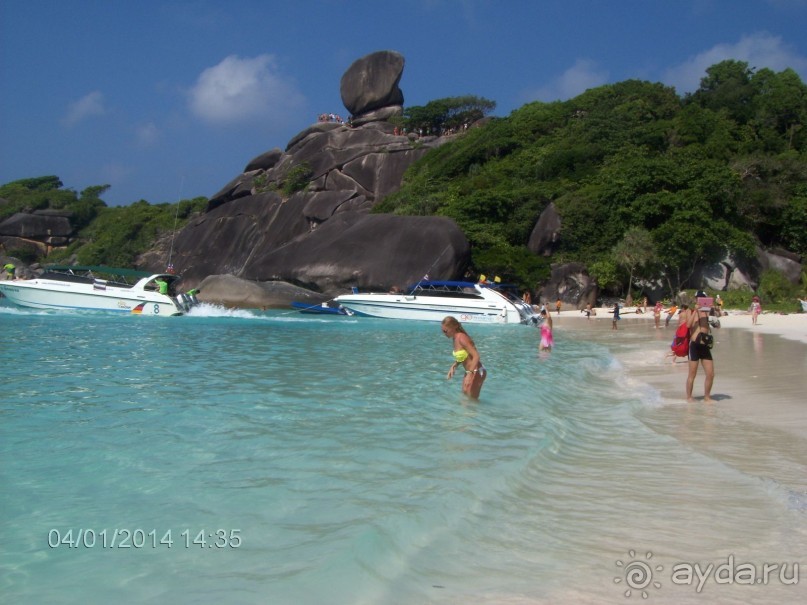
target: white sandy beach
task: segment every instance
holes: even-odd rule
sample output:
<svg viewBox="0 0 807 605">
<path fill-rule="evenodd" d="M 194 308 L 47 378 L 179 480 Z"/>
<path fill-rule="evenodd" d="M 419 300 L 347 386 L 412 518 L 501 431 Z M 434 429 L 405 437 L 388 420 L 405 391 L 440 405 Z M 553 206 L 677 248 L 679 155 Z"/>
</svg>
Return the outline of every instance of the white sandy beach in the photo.
<svg viewBox="0 0 807 605">
<path fill-rule="evenodd" d="M 789 314 L 771 313 L 763 313 L 760 317 L 756 326 L 752 325 L 751 314 L 745 311 L 727 310 L 727 314 L 721 318 L 721 327 L 728 328 L 743 328 L 765 334 L 775 334 L 790 339 L 800 340 L 807 344 L 807 313 L 793 313 Z M 653 323 L 652 307 L 648 307 L 646 313 L 636 313 L 636 307 L 625 307 L 620 310 L 622 320 L 635 319 Z M 586 319 L 585 315 L 582 311 L 562 310 L 560 315 L 552 311 L 553 321 L 571 318 Z M 591 320 L 612 320 L 613 309 L 609 307 L 600 307 L 595 309 L 596 313 Z M 674 325 L 678 318 L 673 318 L 670 323 L 670 327 Z M 662 313 L 662 326 L 667 313 Z"/>
<path fill-rule="evenodd" d="M 747 312 L 730 311 L 720 319 L 721 328 L 713 330 L 716 343 L 713 351 L 716 375 L 713 396 L 719 408 L 744 420 L 775 427 L 807 438 L 807 405 L 804 394 L 807 387 L 807 313 L 784 314 L 763 313 L 755 326 Z M 637 314 L 631 306 L 622 311 L 617 331 L 611 330 L 612 308 L 597 308 L 597 315 L 588 320 L 580 311 L 564 311 L 552 314 L 555 330 L 560 333 L 565 330 L 592 332 L 598 333 L 597 340 L 610 346 L 630 376 L 657 389 L 665 403 L 685 403 L 684 388 L 688 363 L 680 357 L 674 364 L 668 353 L 677 323 L 675 317 L 666 328 L 662 314 L 661 329 L 655 329 L 651 308 L 646 314 Z M 699 369 L 693 393 L 697 404 L 703 405 L 703 370 Z"/>
<path fill-rule="evenodd" d="M 616 331 L 611 329 L 612 309 L 598 308 L 596 316 L 588 320 L 580 311 L 564 311 L 552 314 L 557 344 L 567 330 L 573 338 L 575 332 L 609 347 L 623 366 L 628 378 L 627 389 L 653 387 L 646 397 L 656 404 L 666 406 L 689 419 L 694 415 L 710 415 L 728 424 L 749 423 L 773 431 L 766 436 L 775 442 L 777 438 L 794 446 L 803 477 L 786 477 L 807 490 L 807 432 L 807 313 L 783 314 L 763 313 L 754 326 L 749 313 L 729 311 L 721 320 L 721 328 L 713 330 L 715 341 L 713 352 L 716 376 L 712 392 L 713 404 L 703 402 L 703 371 L 700 367 L 694 386 L 695 403 L 686 403 L 684 390 L 688 369 L 686 358 L 680 358 L 674 363 L 668 354 L 677 323 L 674 318 L 665 329 L 663 315 L 660 329 L 655 329 L 652 312 L 636 315 L 631 307 L 623 311 Z M 743 464 L 756 465 L 758 443 L 750 442 L 746 444 L 747 459 Z"/>
<path fill-rule="evenodd" d="M 715 345 L 713 349 L 716 376 L 712 393 L 713 403 L 703 402 L 703 369 L 699 369 L 694 390 L 695 402 L 687 403 L 684 392 L 689 362 L 682 358 L 673 364 L 668 354 L 677 323 L 674 319 L 666 329 L 663 315 L 660 329 L 655 329 L 651 308 L 648 314 L 623 313 L 617 331 L 611 330 L 612 310 L 602 307 L 590 321 L 579 311 L 552 313 L 556 347 L 562 347 L 564 339 L 581 338 L 604 345 L 615 355 L 626 375 L 626 393 L 643 401 L 636 414 L 646 427 L 658 434 L 677 441 L 708 460 L 716 460 L 774 494 L 785 494 L 789 509 L 799 515 L 807 511 L 807 326 L 807 314 L 762 314 L 754 326 L 748 313 L 732 312 L 721 318 L 721 328 L 713 330 Z M 791 535 L 766 536 L 767 543 L 741 541 L 732 548 L 752 558 L 762 559 L 802 552 L 807 535 L 802 525 L 797 524 Z M 734 594 L 724 590 L 701 601 L 693 594 L 682 600 L 679 592 L 672 600 L 652 598 L 661 602 L 724 603 L 749 602 L 758 597 L 738 589 Z M 769 595 L 777 602 L 803 602 L 803 585 L 792 590 Z M 720 540 L 712 538 L 704 541 L 702 552 L 731 548 Z M 725 493 L 726 498 L 743 498 L 744 492 Z M 684 481 L 680 486 L 681 494 L 688 494 L 689 487 Z M 801 558 L 802 573 L 807 570 Z M 747 512 L 753 519 L 754 509 Z"/>
</svg>

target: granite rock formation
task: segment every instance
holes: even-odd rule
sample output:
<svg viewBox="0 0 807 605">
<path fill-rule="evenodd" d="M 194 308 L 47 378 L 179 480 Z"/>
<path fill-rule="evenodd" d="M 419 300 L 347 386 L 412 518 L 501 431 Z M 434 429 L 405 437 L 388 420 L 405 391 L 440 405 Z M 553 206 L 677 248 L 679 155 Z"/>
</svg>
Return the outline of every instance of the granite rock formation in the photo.
<svg viewBox="0 0 807 605">
<path fill-rule="evenodd" d="M 367 121 L 376 121 L 380 119 L 387 119 L 393 115 L 401 113 L 404 100 L 403 94 L 399 86 L 405 62 L 403 56 L 393 51 L 382 51 L 370 54 L 355 61 L 342 76 L 340 86 L 341 98 L 346 109 L 350 112 L 353 122 L 359 125 Z"/>
<path fill-rule="evenodd" d="M 71 222 L 72 213 L 64 210 L 50 209 L 43 209 L 30 212 L 17 212 L 0 223 L 0 251 L 25 251 L 38 256 L 45 256 L 54 248 L 68 245 L 76 235 L 74 227 Z"/>
<path fill-rule="evenodd" d="M 561 218 L 554 203 L 550 202 L 542 212 L 534 227 L 527 244 L 528 249 L 535 254 L 543 256 L 551 256 L 557 243 L 560 239 L 561 227 Z"/>
<path fill-rule="evenodd" d="M 405 217 L 370 213 L 371 209 L 386 196 L 398 190 L 407 167 L 444 140 L 437 137 L 412 138 L 399 134 L 387 118 L 400 113 L 403 96 L 399 85 L 404 63 L 402 55 L 386 50 L 355 61 L 341 79 L 340 93 L 352 117 L 349 123 L 317 122 L 292 138 L 284 150 L 274 148 L 248 161 L 243 171 L 210 198 L 206 211 L 188 223 L 174 238 L 172 261 L 183 277 L 183 287 L 198 287 L 207 277 L 228 275 L 252 282 L 288 282 L 331 297 L 355 287 L 380 290 L 417 282 L 427 271 L 432 278 L 454 279 L 462 275 L 470 264 L 470 245 L 454 221 L 443 217 Z M 265 294 L 266 290 L 239 286 L 244 281 L 218 279 L 217 301 L 234 305 L 277 306 L 287 290 Z M 167 261 L 165 242 L 140 259 L 139 266 L 164 267 Z M 202 300 L 208 300 L 207 288 L 202 288 Z"/>
<path fill-rule="evenodd" d="M 566 263 L 564 264 L 551 264 L 551 279 L 541 288 L 538 300 L 543 303 L 554 303 L 558 298 L 564 303 L 575 305 L 579 309 L 584 309 L 587 304 L 596 305 L 599 290 L 596 281 L 590 277 L 585 266 L 580 263 Z"/>
</svg>

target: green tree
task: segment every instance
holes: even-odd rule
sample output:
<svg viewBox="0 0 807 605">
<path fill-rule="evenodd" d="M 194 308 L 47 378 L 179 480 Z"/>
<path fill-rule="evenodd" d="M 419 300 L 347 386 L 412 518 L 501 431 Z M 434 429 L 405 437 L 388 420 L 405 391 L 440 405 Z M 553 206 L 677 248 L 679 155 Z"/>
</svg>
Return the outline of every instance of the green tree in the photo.
<svg viewBox="0 0 807 605">
<path fill-rule="evenodd" d="M 799 195 L 790 199 L 788 204 L 783 210 L 781 219 L 782 229 L 781 234 L 782 242 L 785 248 L 799 254 L 803 257 L 807 257 L 807 194 L 803 195 Z"/>
<path fill-rule="evenodd" d="M 741 125 L 747 123 L 753 114 L 752 100 L 754 95 L 754 88 L 751 82 L 753 71 L 746 62 L 734 60 L 726 60 L 707 68 L 705 77 L 701 79 L 700 86 L 689 98 L 703 107 L 716 111 L 725 110 L 731 118 Z"/>
<path fill-rule="evenodd" d="M 776 73 L 766 68 L 758 71 L 751 80 L 755 93 L 753 100 L 754 110 L 753 121 L 760 139 L 764 140 L 768 149 L 775 152 L 797 149 L 803 150 L 805 141 L 804 128 L 807 117 L 807 88 L 792 68 Z"/>
<path fill-rule="evenodd" d="M 289 170 L 283 182 L 282 190 L 285 195 L 289 196 L 296 192 L 304 190 L 308 185 L 311 179 L 313 173 L 311 167 L 306 161 L 295 166 Z"/>
<path fill-rule="evenodd" d="M 24 179 L 11 182 L 0 187 L 0 198 L 4 199 L 9 203 L 0 205 L 0 220 L 19 212 L 28 212 L 51 208 L 64 208 L 76 201 L 76 193 L 68 189 L 62 189 L 63 185 L 60 179 L 54 175 L 34 178 Z"/>
<path fill-rule="evenodd" d="M 649 265 L 656 260 L 655 244 L 650 233 L 641 227 L 630 227 L 616 246 L 612 250 L 613 257 L 618 266 L 622 267 L 629 272 L 628 293 L 632 292 L 632 282 L 635 272 Z"/>
<path fill-rule="evenodd" d="M 77 249 L 78 263 L 92 265 L 101 264 L 126 267 L 133 266 L 138 255 L 146 251 L 162 235 L 182 226 L 193 213 L 201 211 L 206 205 L 207 199 L 202 197 L 191 200 L 183 200 L 177 204 L 164 204 L 152 205 L 143 199 L 130 205 L 104 208 L 93 222 L 79 234 L 84 244 Z"/>
<path fill-rule="evenodd" d="M 777 270 L 769 269 L 762 272 L 758 289 L 758 292 L 764 301 L 775 304 L 794 301 L 798 294 L 799 287 L 795 284 L 791 283 L 783 273 Z"/>
<path fill-rule="evenodd" d="M 619 273 L 616 262 L 610 256 L 600 258 L 588 264 L 589 274 L 596 279 L 599 287 L 604 291 L 610 291 L 616 293 L 620 285 Z"/>
<path fill-rule="evenodd" d="M 476 122 L 494 110 L 496 106 L 495 101 L 471 95 L 444 98 L 431 101 L 424 106 L 414 106 L 404 109 L 404 126 L 409 130 L 415 132 L 422 130 L 424 134 L 437 134 L 449 129 L 458 129 Z"/>
</svg>

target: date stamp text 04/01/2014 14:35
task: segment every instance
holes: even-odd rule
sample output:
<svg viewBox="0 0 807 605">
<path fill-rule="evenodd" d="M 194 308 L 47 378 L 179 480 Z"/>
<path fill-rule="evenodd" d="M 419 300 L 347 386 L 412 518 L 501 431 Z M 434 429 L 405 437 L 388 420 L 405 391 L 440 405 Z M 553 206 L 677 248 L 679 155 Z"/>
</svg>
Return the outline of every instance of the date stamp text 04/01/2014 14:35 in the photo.
<svg viewBox="0 0 807 605">
<path fill-rule="evenodd" d="M 239 548 L 242 544 L 241 529 L 192 530 L 188 529 L 177 531 L 170 529 L 165 530 L 149 529 L 104 529 L 100 530 L 80 528 L 63 531 L 52 529 L 47 534 L 48 547 L 53 548 L 176 548 Z"/>
</svg>

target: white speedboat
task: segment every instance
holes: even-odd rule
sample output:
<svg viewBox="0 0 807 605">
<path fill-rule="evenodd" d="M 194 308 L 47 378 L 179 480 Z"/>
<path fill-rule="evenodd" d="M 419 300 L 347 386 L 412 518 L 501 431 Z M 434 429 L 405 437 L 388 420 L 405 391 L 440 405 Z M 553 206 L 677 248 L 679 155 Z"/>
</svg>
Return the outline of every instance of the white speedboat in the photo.
<svg viewBox="0 0 807 605">
<path fill-rule="evenodd" d="M 47 266 L 43 274 L 35 278 L 26 280 L 0 281 L 0 292 L 11 302 L 19 306 L 41 309 L 84 309 L 110 311 L 156 316 L 171 316 L 184 314 L 197 302 L 194 296 L 183 294 L 177 296 L 173 294 L 173 284 L 179 277 L 174 275 L 100 266 Z M 168 293 L 160 293 L 161 281 L 168 285 L 162 288 Z"/>
<path fill-rule="evenodd" d="M 413 320 L 441 321 L 449 314 L 464 323 L 491 323 L 514 324 L 538 323 L 540 319 L 531 306 L 499 285 L 457 281 L 423 281 L 401 293 L 358 293 L 355 288 L 353 293 L 338 296 L 333 300 L 355 314 L 381 318 Z"/>
</svg>

